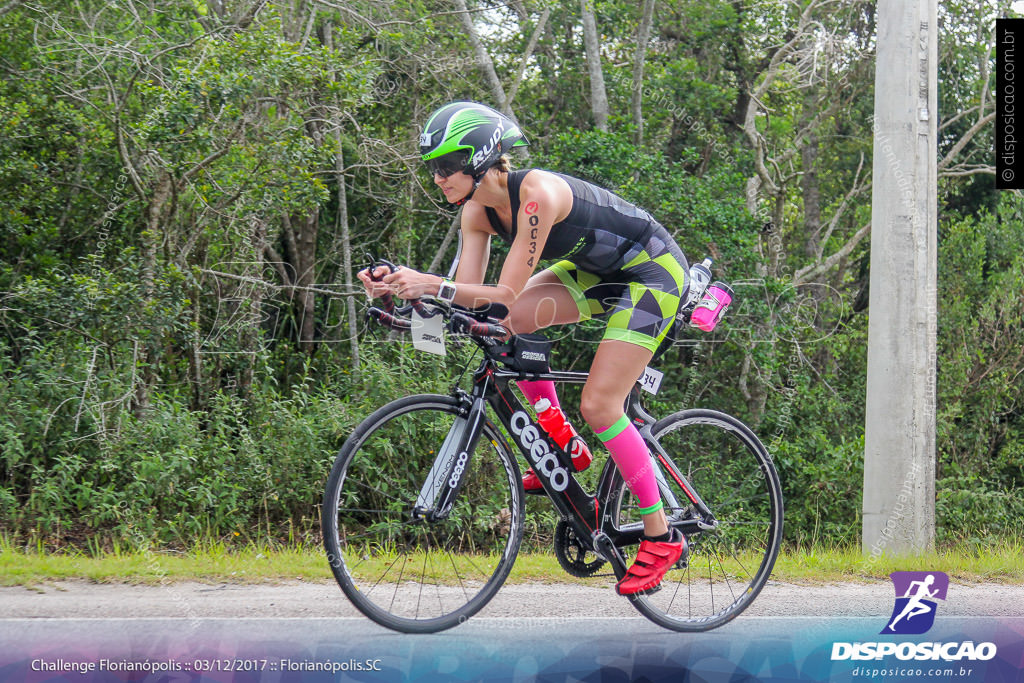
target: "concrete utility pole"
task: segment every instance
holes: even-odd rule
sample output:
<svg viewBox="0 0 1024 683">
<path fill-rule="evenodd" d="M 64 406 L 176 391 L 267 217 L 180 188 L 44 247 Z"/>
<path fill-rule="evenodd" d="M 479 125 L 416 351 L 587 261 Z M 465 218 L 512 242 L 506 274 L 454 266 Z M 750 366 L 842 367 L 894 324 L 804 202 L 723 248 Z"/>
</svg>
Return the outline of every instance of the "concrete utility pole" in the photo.
<svg viewBox="0 0 1024 683">
<path fill-rule="evenodd" d="M 937 0 L 878 0 L 877 23 L 872 219 L 863 516 L 863 552 L 873 558 L 884 554 L 910 554 L 930 549 L 934 545 L 937 291 L 937 96 Z"/>
</svg>

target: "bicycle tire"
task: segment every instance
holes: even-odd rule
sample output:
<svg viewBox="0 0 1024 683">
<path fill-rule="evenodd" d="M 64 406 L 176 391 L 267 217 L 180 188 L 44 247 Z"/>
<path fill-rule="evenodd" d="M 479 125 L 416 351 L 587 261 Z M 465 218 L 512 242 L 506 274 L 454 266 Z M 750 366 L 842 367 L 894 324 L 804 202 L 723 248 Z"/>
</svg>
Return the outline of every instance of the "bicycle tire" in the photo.
<svg viewBox="0 0 1024 683">
<path fill-rule="evenodd" d="M 518 464 L 504 439 L 492 422 L 485 420 L 475 451 L 467 458 L 461 488 L 450 514 L 442 520 L 430 522 L 412 515 L 412 509 L 444 440 L 460 411 L 460 401 L 451 396 L 415 395 L 390 402 L 364 420 L 341 448 L 327 482 L 322 509 L 322 525 L 325 547 L 334 576 L 350 601 L 366 616 L 389 629 L 410 633 L 436 632 L 458 625 L 480 610 L 501 587 L 513 564 L 523 537 L 523 495 Z"/>
<path fill-rule="evenodd" d="M 717 519 L 718 527 L 687 536 L 688 552 L 665 576 L 657 592 L 629 597 L 635 608 L 658 625 L 677 631 L 707 631 L 729 622 L 750 605 L 768 581 L 782 543 L 784 509 L 780 481 L 767 449 L 749 428 L 733 416 L 707 409 L 687 409 L 666 417 L 653 425 L 651 434 Z M 638 504 L 619 477 L 609 501 L 617 525 L 639 521 Z M 696 516 L 695 510 L 668 470 L 665 479 L 680 505 L 671 508 L 664 494 L 666 516 L 677 525 Z"/>
</svg>

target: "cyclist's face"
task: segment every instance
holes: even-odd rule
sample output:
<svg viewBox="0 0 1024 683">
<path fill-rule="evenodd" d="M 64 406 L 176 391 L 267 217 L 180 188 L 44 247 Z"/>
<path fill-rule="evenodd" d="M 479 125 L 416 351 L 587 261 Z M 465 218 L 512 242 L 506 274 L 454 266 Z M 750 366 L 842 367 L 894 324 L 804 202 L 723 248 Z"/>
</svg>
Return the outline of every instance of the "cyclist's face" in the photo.
<svg viewBox="0 0 1024 683">
<path fill-rule="evenodd" d="M 465 197 L 472 189 L 473 185 L 473 181 L 471 177 L 463 172 L 459 172 L 443 177 L 439 173 L 435 172 L 433 176 L 434 181 L 443 191 L 448 202 L 453 203 Z"/>
</svg>

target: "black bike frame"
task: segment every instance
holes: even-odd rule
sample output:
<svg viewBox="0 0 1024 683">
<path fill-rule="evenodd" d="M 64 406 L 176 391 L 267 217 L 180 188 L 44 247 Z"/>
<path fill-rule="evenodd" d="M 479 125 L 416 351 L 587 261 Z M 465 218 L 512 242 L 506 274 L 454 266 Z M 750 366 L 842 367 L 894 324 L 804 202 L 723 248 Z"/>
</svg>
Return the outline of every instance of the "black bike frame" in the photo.
<svg viewBox="0 0 1024 683">
<path fill-rule="evenodd" d="M 576 372 L 525 373 L 499 368 L 493 359 L 485 358 L 474 374 L 471 392 L 455 391 L 463 401 L 462 415 L 469 423 L 460 434 L 458 454 L 472 453 L 483 426 L 484 406 L 489 404 L 535 472 L 545 491 L 563 520 L 571 526 L 577 537 L 611 562 L 618 577 L 625 573 L 625 562 L 618 548 L 637 544 L 642 540 L 643 526 L 639 521 L 619 526 L 610 507 L 611 498 L 618 485 L 618 470 L 610 458 L 605 464 L 600 476 L 596 495 L 589 495 L 576 480 L 569 455 L 555 444 L 532 418 L 508 383 L 514 380 L 549 380 L 559 383 L 584 384 L 589 374 Z M 653 436 L 654 418 L 642 408 L 637 385 L 626 402 L 627 413 L 661 465 L 655 472 L 662 494 L 670 503 L 669 524 L 687 535 L 714 528 L 716 523 L 712 514 Z M 453 461 L 447 470 L 438 498 L 445 504 L 436 506 L 442 516 L 449 510 L 461 486 L 461 469 L 456 473 Z M 670 475 L 689 500 L 689 507 L 697 514 L 681 517 L 684 506 L 677 501 L 664 478 L 664 471 Z"/>
</svg>

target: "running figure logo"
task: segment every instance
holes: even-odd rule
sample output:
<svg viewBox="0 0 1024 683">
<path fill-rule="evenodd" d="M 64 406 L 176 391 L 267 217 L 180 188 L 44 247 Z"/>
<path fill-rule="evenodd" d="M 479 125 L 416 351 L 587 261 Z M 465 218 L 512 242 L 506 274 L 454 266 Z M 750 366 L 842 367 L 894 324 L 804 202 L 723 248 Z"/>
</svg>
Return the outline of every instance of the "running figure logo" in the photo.
<svg viewBox="0 0 1024 683">
<path fill-rule="evenodd" d="M 928 631 L 933 625 L 936 613 L 936 599 L 945 600 L 949 583 L 949 577 L 944 572 L 920 572 L 898 571 L 890 575 L 894 585 L 896 596 L 893 612 L 886 627 L 882 630 L 880 634 L 922 634 Z"/>
</svg>

